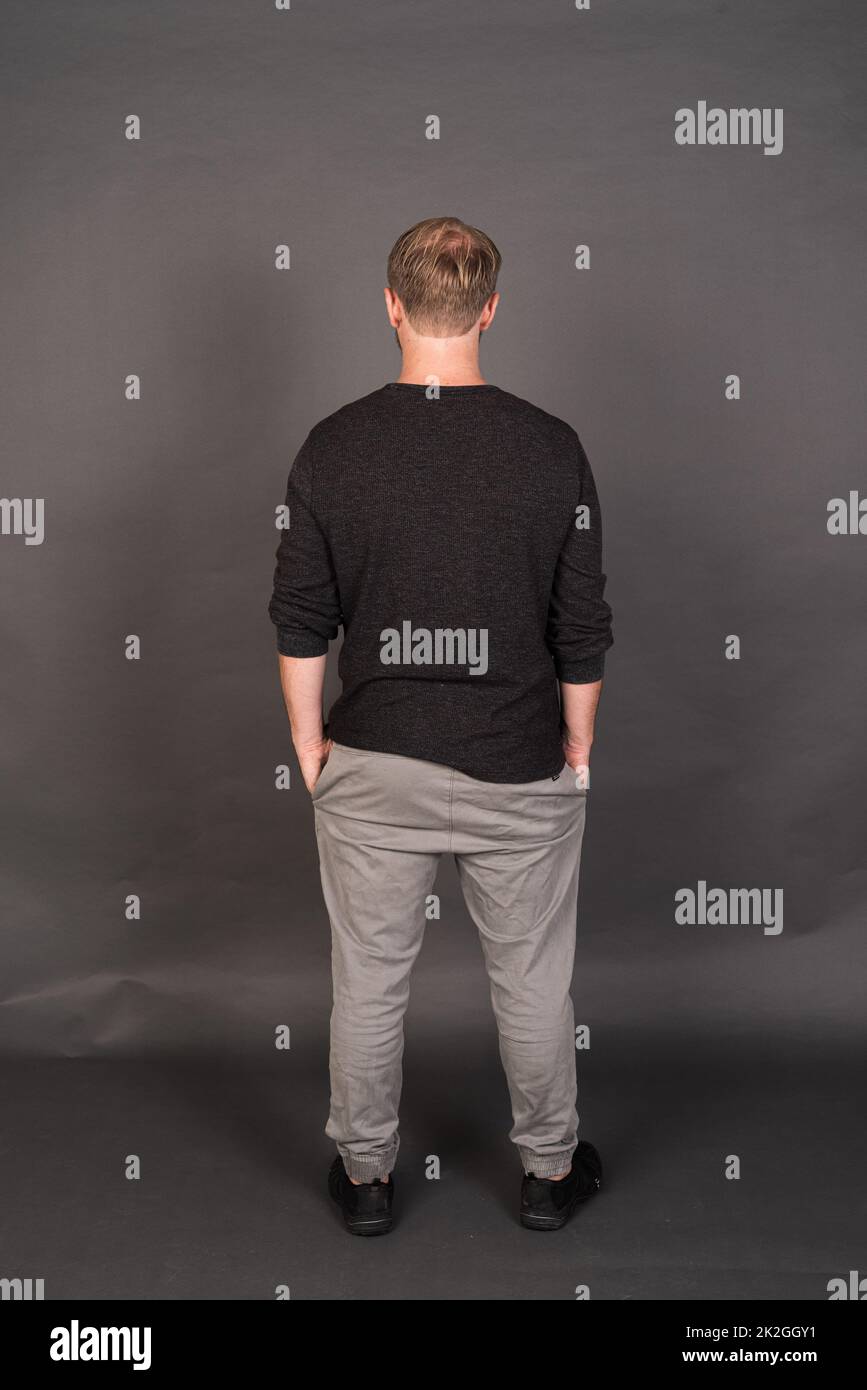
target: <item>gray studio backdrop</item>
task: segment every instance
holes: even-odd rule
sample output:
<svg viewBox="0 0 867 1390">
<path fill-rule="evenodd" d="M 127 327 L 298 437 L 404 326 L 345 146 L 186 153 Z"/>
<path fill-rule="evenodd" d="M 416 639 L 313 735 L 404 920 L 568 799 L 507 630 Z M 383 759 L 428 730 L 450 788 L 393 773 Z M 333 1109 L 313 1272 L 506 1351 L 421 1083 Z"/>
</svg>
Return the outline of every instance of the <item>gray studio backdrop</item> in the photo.
<svg viewBox="0 0 867 1390">
<path fill-rule="evenodd" d="M 330 950 L 307 794 L 293 764 L 267 610 L 287 468 L 313 422 L 398 375 L 398 355 L 381 303 L 386 253 L 402 229 L 431 214 L 455 214 L 488 230 L 503 251 L 500 314 L 482 349 L 487 378 L 573 423 L 593 465 L 602 502 L 608 591 L 616 620 L 594 753 L 575 986 L 577 1016 L 593 1036 L 587 1067 L 613 1038 L 640 1057 L 664 1034 L 687 1060 L 699 1037 L 740 1048 L 746 1067 L 768 1053 L 853 1058 L 864 1041 L 864 535 L 829 532 L 829 502 L 867 494 L 864 466 L 864 7 L 799 0 L 596 0 L 584 11 L 565 0 L 320 3 L 30 3 L 8 0 L 3 12 L 3 494 L 9 503 L 0 544 L 4 884 L 0 1049 L 26 1057 L 275 1056 L 275 1029 L 291 1028 L 287 1086 L 297 1057 L 325 1067 Z M 490 1049 L 494 1030 L 478 944 L 446 864 L 414 985 L 408 1036 L 433 1047 L 440 1030 Z M 697 886 L 782 890 L 783 926 L 677 923 L 675 894 Z M 783 111 L 782 145 L 677 143 L 676 111 L 699 106 Z M 13 500 L 44 499 L 44 540 L 30 545 L 17 522 Z M 282 763 L 294 768 L 290 790 L 275 784 Z"/>
</svg>

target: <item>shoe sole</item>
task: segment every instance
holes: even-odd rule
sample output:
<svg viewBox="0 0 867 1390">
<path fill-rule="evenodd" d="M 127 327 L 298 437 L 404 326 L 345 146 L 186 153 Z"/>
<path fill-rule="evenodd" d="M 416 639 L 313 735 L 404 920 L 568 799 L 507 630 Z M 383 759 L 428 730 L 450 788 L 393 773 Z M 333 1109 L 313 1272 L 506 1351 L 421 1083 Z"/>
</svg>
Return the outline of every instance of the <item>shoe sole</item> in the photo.
<svg viewBox="0 0 867 1390">
<path fill-rule="evenodd" d="M 392 1218 L 382 1218 L 364 1222 L 351 1222 L 344 1217 L 344 1223 L 347 1229 L 351 1234 L 364 1237 L 369 1237 L 387 1233 L 392 1229 Z"/>
</svg>

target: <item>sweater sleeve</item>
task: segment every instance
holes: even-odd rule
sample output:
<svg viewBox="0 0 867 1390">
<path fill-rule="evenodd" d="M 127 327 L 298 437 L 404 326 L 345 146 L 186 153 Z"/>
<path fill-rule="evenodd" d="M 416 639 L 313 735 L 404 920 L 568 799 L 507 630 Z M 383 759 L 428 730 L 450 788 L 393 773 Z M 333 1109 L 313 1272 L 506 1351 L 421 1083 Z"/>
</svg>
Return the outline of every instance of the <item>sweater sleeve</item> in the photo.
<svg viewBox="0 0 867 1390">
<path fill-rule="evenodd" d="M 602 678 L 606 651 L 613 643 L 611 609 L 603 597 L 606 577 L 602 572 L 602 535 L 600 506 L 590 465 L 579 440 L 577 446 L 578 481 L 575 510 L 557 562 L 549 605 L 546 640 L 553 657 L 558 680 L 568 683 L 592 683 Z"/>
<path fill-rule="evenodd" d="M 330 640 L 336 638 L 342 618 L 338 586 L 329 546 L 314 505 L 315 455 L 312 438 L 309 434 L 296 457 L 289 474 L 286 496 L 288 526 L 282 532 L 277 551 L 272 593 L 268 613 L 277 631 L 277 650 L 285 656 L 310 657 L 326 654 Z"/>
</svg>

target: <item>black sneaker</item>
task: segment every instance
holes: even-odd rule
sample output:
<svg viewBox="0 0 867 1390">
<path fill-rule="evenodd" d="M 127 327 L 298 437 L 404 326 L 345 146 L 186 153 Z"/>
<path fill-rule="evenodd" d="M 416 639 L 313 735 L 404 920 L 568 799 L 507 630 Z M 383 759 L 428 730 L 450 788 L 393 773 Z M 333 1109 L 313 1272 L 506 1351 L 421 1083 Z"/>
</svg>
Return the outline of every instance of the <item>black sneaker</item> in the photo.
<svg viewBox="0 0 867 1390">
<path fill-rule="evenodd" d="M 602 1186 L 602 1167 L 600 1157 L 594 1146 L 586 1141 L 579 1141 L 572 1159 L 572 1166 L 567 1177 L 557 1180 L 536 1177 L 533 1173 L 526 1174 L 522 1180 L 520 1218 L 522 1226 L 535 1230 L 554 1230 L 564 1226 L 577 1205 L 596 1193 Z"/>
<path fill-rule="evenodd" d="M 342 1209 L 345 1225 L 351 1233 L 363 1236 L 371 1236 L 389 1232 L 392 1226 L 392 1206 L 394 1186 L 393 1174 L 385 1183 L 380 1178 L 368 1183 L 353 1184 L 346 1173 L 342 1158 L 338 1155 L 331 1166 L 328 1183 L 330 1194 Z"/>
</svg>

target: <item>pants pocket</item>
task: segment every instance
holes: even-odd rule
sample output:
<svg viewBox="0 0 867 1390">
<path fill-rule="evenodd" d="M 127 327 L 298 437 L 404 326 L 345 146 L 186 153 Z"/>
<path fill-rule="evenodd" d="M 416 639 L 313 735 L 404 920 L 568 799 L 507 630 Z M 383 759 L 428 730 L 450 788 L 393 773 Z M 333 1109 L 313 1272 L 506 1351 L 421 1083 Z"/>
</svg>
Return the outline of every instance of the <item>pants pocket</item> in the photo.
<svg viewBox="0 0 867 1390">
<path fill-rule="evenodd" d="M 327 784 L 330 780 L 330 775 L 333 771 L 333 766 L 337 750 L 337 745 L 333 745 L 327 761 L 321 770 L 318 778 L 311 794 L 311 800 L 317 801 L 325 789 Z"/>
</svg>

